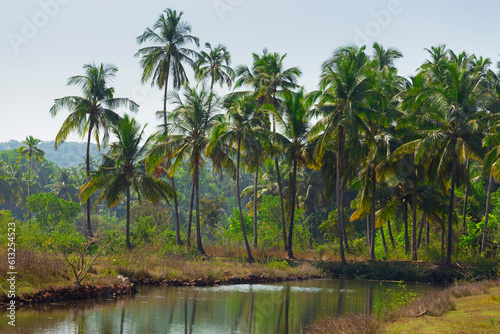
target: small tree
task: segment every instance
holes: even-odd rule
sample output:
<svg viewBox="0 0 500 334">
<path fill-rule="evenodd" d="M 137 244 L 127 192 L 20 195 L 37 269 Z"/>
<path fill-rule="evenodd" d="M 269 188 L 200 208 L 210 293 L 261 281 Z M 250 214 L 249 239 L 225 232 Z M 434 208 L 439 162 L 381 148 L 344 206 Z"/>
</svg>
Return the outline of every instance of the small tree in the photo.
<svg viewBox="0 0 500 334">
<path fill-rule="evenodd" d="M 79 288 L 83 280 L 87 275 L 97 258 L 113 243 L 114 239 L 113 239 L 106 244 L 99 244 L 104 239 L 98 231 L 93 237 L 88 237 L 76 232 L 67 234 L 63 234 L 56 232 L 54 236 L 54 243 L 56 250 L 62 254 L 66 262 L 70 267 L 73 273 L 75 279 L 75 283 Z M 91 246 L 96 247 L 93 245 L 97 245 L 97 250 L 91 253 Z"/>
</svg>

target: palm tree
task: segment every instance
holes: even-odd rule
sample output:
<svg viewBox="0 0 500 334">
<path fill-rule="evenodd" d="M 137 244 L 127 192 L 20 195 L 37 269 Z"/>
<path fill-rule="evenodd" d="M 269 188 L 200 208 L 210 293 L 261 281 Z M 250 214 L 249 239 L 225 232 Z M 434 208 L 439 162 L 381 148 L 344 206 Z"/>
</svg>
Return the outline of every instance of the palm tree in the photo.
<svg viewBox="0 0 500 334">
<path fill-rule="evenodd" d="M 278 93 L 298 87 L 297 83 L 297 79 L 301 74 L 299 67 L 284 68 L 284 60 L 287 55 L 280 55 L 277 53 L 268 53 L 267 49 L 264 49 L 262 56 L 253 53 L 253 59 L 252 70 L 244 65 L 240 65 L 236 68 L 235 73 L 239 77 L 235 84 L 235 88 L 245 85 L 252 87 L 254 96 L 258 101 L 260 106 L 268 103 L 272 104 L 276 109 L 279 109 L 279 102 L 277 98 Z M 285 214 L 283 199 L 283 190 L 279 167 L 279 151 L 271 145 L 269 153 L 274 156 L 280 200 L 281 216 L 282 221 L 284 249 L 287 250 Z M 276 133 L 275 118 L 273 116 L 272 128 L 269 129 Z"/>
<path fill-rule="evenodd" d="M 172 122 L 172 134 L 166 138 L 159 141 L 149 152 L 149 156 L 154 159 L 163 158 L 167 155 L 172 155 L 172 164 L 169 170 L 169 175 L 173 175 L 179 166 L 188 160 L 190 170 L 192 174 L 192 180 L 191 203 L 195 200 L 196 211 L 197 249 L 202 254 L 206 254 L 202 246 L 199 203 L 199 180 L 200 170 L 203 166 L 205 161 L 205 151 L 209 143 L 209 133 L 216 122 L 219 121 L 221 116 L 209 108 L 210 101 L 213 101 L 213 96 L 207 92 L 203 87 L 199 92 L 193 88 L 186 87 L 182 98 L 176 93 L 172 94 L 176 107 L 169 117 Z M 190 223 L 188 227 L 187 246 L 190 247 L 190 232 L 191 228 Z M 217 151 L 213 153 L 217 156 Z"/>
<path fill-rule="evenodd" d="M 46 187 L 59 198 L 69 201 L 76 201 L 78 198 L 78 190 L 76 186 L 76 177 L 74 168 L 66 168 L 62 167 L 57 170 L 51 177 L 51 184 Z"/>
<path fill-rule="evenodd" d="M 420 124 L 420 129 L 416 132 L 422 137 L 404 145 L 415 147 L 415 162 L 418 163 L 424 152 L 429 152 L 434 158 L 435 163 L 436 179 L 442 181 L 451 179 L 448 213 L 448 228 L 446 264 L 451 264 L 455 188 L 459 164 L 465 163 L 467 158 L 480 160 L 482 135 L 480 127 L 481 121 L 486 115 L 483 111 L 479 110 L 480 95 L 482 94 L 481 84 L 483 80 L 481 71 L 474 64 L 474 57 L 464 53 L 455 55 L 452 51 L 448 51 L 445 56 L 440 57 L 438 61 L 430 61 L 423 65 L 421 70 L 426 76 L 430 83 L 428 89 L 424 89 L 416 98 L 428 100 L 431 107 L 427 108 L 427 112 L 414 115 L 415 124 Z M 436 58 L 434 53 L 430 51 L 432 58 Z"/>
<path fill-rule="evenodd" d="M 288 161 L 291 170 L 291 174 L 289 180 L 289 205 L 290 210 L 289 217 L 290 221 L 289 225 L 287 249 L 289 260 L 294 258 L 292 245 L 293 235 L 294 216 L 296 204 L 296 190 L 297 170 L 301 170 L 302 166 L 309 162 L 307 150 L 309 129 L 310 129 L 309 121 L 313 115 L 312 109 L 314 104 L 314 99 L 306 96 L 303 87 L 298 92 L 294 93 L 287 91 L 281 93 L 283 100 L 282 108 L 279 112 L 273 107 L 269 108 L 273 115 L 283 127 L 284 135 L 273 132 L 272 136 L 275 141 L 283 151 Z"/>
<path fill-rule="evenodd" d="M 74 85 L 82 87 L 83 96 L 69 96 L 57 99 L 49 112 L 54 118 L 62 108 L 66 108 L 71 112 L 63 123 L 55 139 L 55 145 L 56 149 L 63 143 L 71 132 L 77 132 L 83 136 L 87 135 L 86 168 L 87 180 L 90 180 L 90 146 L 92 134 L 100 150 L 101 136 L 103 145 L 107 143 L 109 135 L 109 128 L 114 125 L 118 124 L 120 117 L 115 113 L 115 109 L 122 107 L 127 107 L 132 111 L 138 110 L 138 105 L 129 99 L 123 98 L 114 98 L 114 87 L 108 87 L 109 82 L 115 77 L 117 70 L 115 66 L 107 64 L 101 64 L 98 66 L 92 63 L 82 66 L 85 69 L 86 75 L 74 76 L 69 79 L 67 85 Z M 93 236 L 90 218 L 91 207 L 89 201 L 87 201 L 87 229 L 89 236 Z"/>
<path fill-rule="evenodd" d="M 38 147 L 42 140 L 36 139 L 32 136 L 28 136 L 23 142 L 24 146 L 19 147 L 17 151 L 18 151 L 19 155 L 16 160 L 16 162 L 23 157 L 27 159 L 28 163 L 28 196 L 30 196 L 30 191 L 31 183 L 30 181 L 31 177 L 32 158 L 37 162 L 41 162 L 44 158 L 45 152 Z"/>
<path fill-rule="evenodd" d="M 248 97 L 242 97 L 235 100 L 228 100 L 226 106 L 228 111 L 227 116 L 228 120 L 220 123 L 215 126 L 212 136 L 212 143 L 208 151 L 211 155 L 213 147 L 220 147 L 224 146 L 228 147 L 227 153 L 229 154 L 236 149 L 236 189 L 241 226 L 247 252 L 247 259 L 249 262 L 254 261 L 247 238 L 245 229 L 241 202 L 240 179 L 240 167 L 241 153 L 244 148 L 251 152 L 261 149 L 262 147 L 258 139 L 258 131 L 262 132 L 265 127 L 265 123 L 259 116 L 258 107 L 255 99 Z"/>
<path fill-rule="evenodd" d="M 25 145 L 18 148 L 19 155 L 16 160 L 16 163 L 20 158 L 25 157 L 28 162 L 28 180 L 27 197 L 29 197 L 31 193 L 30 194 L 31 186 L 31 175 L 32 159 L 38 162 L 43 160 L 45 152 L 36 146 L 42 142 L 38 139 L 36 139 L 32 136 L 28 136 L 23 142 Z M 30 224 L 31 220 L 31 216 L 29 208 L 28 210 L 28 220 Z"/>
<path fill-rule="evenodd" d="M 129 236 L 130 226 L 130 208 L 131 188 L 137 194 L 139 203 L 141 203 L 143 197 L 155 205 L 162 199 L 167 200 L 175 196 L 171 187 L 163 181 L 147 173 L 143 159 L 152 137 L 146 138 L 144 143 L 140 143 L 144 140 L 144 130 L 145 126 L 141 128 L 134 118 L 125 115 L 118 125 L 113 126 L 112 131 L 118 140 L 112 144 L 108 153 L 103 156 L 103 162 L 98 171 L 93 174 L 89 182 L 83 185 L 80 192 L 80 196 L 83 201 L 88 201 L 91 195 L 99 189 L 103 190 L 98 200 L 106 200 L 109 206 L 114 206 L 125 198 L 126 202 L 126 236 L 127 248 L 131 251 L 131 245 Z"/>
<path fill-rule="evenodd" d="M 163 12 L 155 23 L 152 29 L 148 27 L 143 34 L 137 37 L 137 42 L 140 44 L 150 42 L 154 44 L 140 49 L 135 55 L 135 57 L 141 57 L 140 63 L 143 69 L 142 82 L 144 83 L 151 79 L 151 86 L 155 85 L 160 89 L 164 88 L 163 105 L 163 126 L 165 134 L 168 134 L 167 116 L 168 81 L 171 75 L 173 82 L 173 87 L 177 90 L 184 85 L 189 83 L 183 64 L 186 63 L 194 68 L 196 63 L 194 58 L 198 57 L 198 53 L 184 46 L 187 44 L 194 43 L 199 47 L 199 39 L 191 35 L 191 26 L 182 20 L 183 12 L 178 12 L 168 8 Z M 174 204 L 177 244 L 181 244 L 180 236 L 179 215 L 177 196 L 174 199 Z M 172 175 L 171 181 L 175 193 L 175 180 Z M 169 160 L 165 163 L 169 166 Z"/>
<path fill-rule="evenodd" d="M 366 107 L 366 98 L 370 95 L 371 81 L 366 75 L 366 68 L 369 60 L 364 51 L 365 47 L 360 48 L 353 46 L 348 46 L 336 50 L 331 58 L 323 64 L 320 85 L 322 95 L 318 107 L 323 116 L 311 130 L 311 137 L 318 137 L 317 151 L 316 155 L 319 162 L 331 146 L 332 141 L 336 138 L 337 142 L 336 191 L 336 196 L 338 212 L 338 224 L 340 243 L 340 252 L 342 264 L 346 263 L 344 254 L 343 237 L 344 224 L 342 200 L 346 165 L 345 148 L 346 139 L 353 143 L 357 143 L 358 130 L 365 127 L 359 115 Z"/>
<path fill-rule="evenodd" d="M 232 80 L 234 76 L 234 70 L 230 67 L 231 61 L 231 57 L 230 53 L 224 45 L 220 44 L 213 48 L 210 43 L 206 43 L 205 46 L 210 51 L 201 51 L 196 67 L 195 75 L 199 82 L 209 79 L 210 81 L 210 91 L 212 94 L 214 85 L 214 84 L 218 82 L 222 88 L 224 84 L 231 88 Z"/>
</svg>

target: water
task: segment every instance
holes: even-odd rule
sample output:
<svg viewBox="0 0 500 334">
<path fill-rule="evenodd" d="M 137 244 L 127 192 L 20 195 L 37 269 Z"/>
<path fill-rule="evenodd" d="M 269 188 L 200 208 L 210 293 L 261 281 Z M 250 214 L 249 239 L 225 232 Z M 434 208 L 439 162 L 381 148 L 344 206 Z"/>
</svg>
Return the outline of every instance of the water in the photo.
<svg viewBox="0 0 500 334">
<path fill-rule="evenodd" d="M 371 281 L 322 279 L 318 280 L 299 281 L 276 284 L 248 284 L 212 287 L 139 287 L 139 292 L 134 296 L 43 305 L 16 310 L 16 328 L 7 324 L 5 312 L 1 314 L 0 333 L 9 333 L 182 333 L 303 333 L 305 327 L 320 318 L 348 313 L 380 313 L 390 302 L 388 298 L 401 297 L 403 288 L 396 283 Z M 405 287 L 421 294 L 440 287 L 423 284 L 409 284 Z"/>
</svg>

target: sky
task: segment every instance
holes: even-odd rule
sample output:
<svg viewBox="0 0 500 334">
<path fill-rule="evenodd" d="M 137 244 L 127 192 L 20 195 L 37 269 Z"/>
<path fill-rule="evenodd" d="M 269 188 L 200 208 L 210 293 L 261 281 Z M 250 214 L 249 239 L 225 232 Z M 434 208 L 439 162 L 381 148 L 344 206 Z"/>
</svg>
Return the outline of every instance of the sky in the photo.
<svg viewBox="0 0 500 334">
<path fill-rule="evenodd" d="M 56 98 L 80 94 L 80 88 L 66 85 L 68 77 L 84 74 L 83 65 L 91 62 L 112 64 L 119 68 L 113 83 L 116 97 L 129 97 L 141 106 L 134 116 L 141 125 L 148 124 L 146 133 L 157 131 L 156 111 L 162 109 L 162 92 L 148 83 L 142 85 L 139 59 L 133 57 L 140 47 L 135 40 L 147 27 L 151 27 L 166 7 L 184 12 L 183 19 L 191 24 L 193 35 L 200 38 L 200 51 L 208 41 L 213 45 L 224 44 L 232 54 L 232 67 L 241 64 L 251 65 L 252 53 L 262 53 L 263 48 L 286 55 L 285 67 L 299 66 L 303 73 L 298 82 L 309 91 L 316 90 L 322 63 L 339 47 L 351 44 L 366 44 L 370 54 L 372 42 L 399 49 L 405 57 L 396 63 L 400 75 L 411 76 L 427 57 L 425 48 L 445 44 L 457 53 L 463 51 L 490 58 L 495 65 L 500 59 L 500 46 L 498 42 L 500 2 L 488 0 L 471 1 L 409 0 L 353 0 L 349 1 L 323 0 L 300 1 L 296 0 L 120 0 L 25 0 L 21 1 L 2 1 L 0 8 L 0 141 L 24 140 L 29 134 L 43 141 L 53 141 L 68 112 L 62 109 L 53 119 L 49 112 Z M 69 136 L 68 141 L 84 141 L 78 134 Z M 116 110 L 122 116 L 127 110 Z M 191 85 L 197 84 L 191 77 Z"/>
</svg>

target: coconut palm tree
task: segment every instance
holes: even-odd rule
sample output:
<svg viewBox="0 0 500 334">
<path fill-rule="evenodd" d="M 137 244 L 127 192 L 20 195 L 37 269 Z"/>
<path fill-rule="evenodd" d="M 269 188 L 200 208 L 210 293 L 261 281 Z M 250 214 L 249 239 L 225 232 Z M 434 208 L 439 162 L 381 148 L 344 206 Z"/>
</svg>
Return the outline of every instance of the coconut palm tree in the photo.
<svg viewBox="0 0 500 334">
<path fill-rule="evenodd" d="M 140 204 L 143 198 L 156 205 L 162 199 L 167 201 L 175 196 L 171 187 L 166 183 L 148 173 L 145 167 L 144 158 L 149 144 L 153 137 L 144 138 L 144 128 L 139 125 L 134 118 L 125 115 L 118 125 L 112 126 L 112 131 L 118 140 L 111 145 L 109 152 L 103 156 L 103 161 L 98 171 L 93 174 L 91 179 L 80 190 L 81 201 L 88 201 L 91 195 L 99 189 L 103 190 L 98 200 L 106 200 L 109 206 L 114 206 L 125 198 L 126 202 L 126 237 L 127 249 L 132 250 L 129 236 L 130 226 L 130 206 L 131 190 L 135 191 Z"/>
<path fill-rule="evenodd" d="M 415 99 L 426 99 L 431 107 L 427 108 L 425 113 L 419 113 L 413 117 L 414 124 L 419 124 L 418 133 L 421 137 L 402 145 L 408 147 L 413 147 L 415 152 L 415 163 L 418 163 L 424 152 L 431 154 L 435 162 L 436 180 L 444 181 L 451 179 L 449 190 L 448 225 L 446 264 L 451 264 L 455 188 L 457 180 L 457 173 L 460 164 L 465 163 L 467 158 L 479 160 L 481 156 L 481 145 L 482 139 L 481 120 L 488 115 L 478 107 L 481 101 L 483 74 L 474 64 L 474 56 L 463 53 L 457 55 L 448 50 L 445 56 L 440 57 L 438 61 L 429 61 L 423 65 L 421 70 L 429 81 L 429 88 L 421 91 Z M 430 52 L 432 59 L 436 58 L 433 52 Z"/>
<path fill-rule="evenodd" d="M 268 53 L 268 49 L 264 49 L 262 56 L 253 52 L 253 63 L 251 69 L 244 65 L 240 65 L 236 68 L 235 73 L 238 78 L 235 84 L 235 88 L 245 85 L 252 88 L 254 97 L 258 100 L 259 105 L 263 105 L 267 103 L 272 104 L 276 110 L 279 110 L 279 103 L 277 95 L 281 92 L 299 87 L 296 82 L 301 73 L 299 67 L 284 68 L 284 60 L 287 55 L 280 55 L 277 53 Z M 287 250 L 285 212 L 283 198 L 283 190 L 279 167 L 279 151 L 272 145 L 269 146 L 269 154 L 274 157 L 278 184 L 278 188 L 280 199 L 280 203 L 284 249 Z M 268 128 L 276 133 L 275 119 L 273 116 L 272 128 Z"/>
<path fill-rule="evenodd" d="M 137 111 L 138 105 L 134 102 L 126 98 L 114 98 L 114 88 L 108 86 L 110 82 L 115 76 L 118 69 L 114 66 L 109 64 L 104 64 L 96 65 L 92 63 L 83 66 L 86 73 L 85 75 L 74 76 L 69 79 L 67 85 L 73 85 L 80 86 L 82 90 L 83 96 L 69 96 L 56 99 L 53 106 L 50 110 L 50 114 L 55 117 L 61 109 L 66 108 L 70 113 L 63 123 L 55 139 L 55 145 L 56 149 L 63 143 L 71 132 L 77 132 L 83 136 L 87 135 L 86 166 L 87 179 L 90 180 L 90 144 L 93 135 L 99 149 L 101 143 L 106 144 L 108 140 L 110 127 L 118 124 L 120 117 L 115 111 L 119 107 L 127 107 L 132 111 Z M 93 236 L 90 218 L 91 209 L 90 202 L 87 201 L 87 229 L 89 236 Z"/>
<path fill-rule="evenodd" d="M 365 52 L 365 47 L 360 48 L 353 46 L 348 46 L 336 50 L 331 58 L 323 63 L 320 85 L 321 97 L 318 105 L 318 109 L 322 117 L 311 130 L 311 138 L 317 138 L 316 156 L 319 162 L 330 148 L 333 140 L 337 140 L 336 192 L 337 208 L 343 208 L 343 189 L 345 185 L 345 171 L 346 167 L 345 144 L 347 140 L 353 144 L 360 143 L 357 139 L 360 129 L 368 132 L 359 114 L 366 109 L 366 99 L 371 93 L 371 81 L 366 75 L 367 64 L 369 64 L 369 59 Z M 338 223 L 340 242 L 340 252 L 342 264 L 346 263 L 345 259 L 343 235 L 344 225 L 343 210 L 338 210 Z"/>
<path fill-rule="evenodd" d="M 200 56 L 196 64 L 195 75 L 199 83 L 200 81 L 206 80 L 210 80 L 210 92 L 213 92 L 214 83 L 220 83 L 221 89 L 225 83 L 229 89 L 232 84 L 232 79 L 234 76 L 234 70 L 230 67 L 231 61 L 231 57 L 230 53 L 224 45 L 220 44 L 213 48 L 210 43 L 206 42 L 205 46 L 209 51 L 201 51 Z"/>
<path fill-rule="evenodd" d="M 254 261 L 247 238 L 244 223 L 241 200 L 240 181 L 240 164 L 242 152 L 244 149 L 251 153 L 262 150 L 262 146 L 259 141 L 259 136 L 258 132 L 262 132 L 265 129 L 266 125 L 260 114 L 256 100 L 251 97 L 242 97 L 234 99 L 229 99 L 225 106 L 227 109 L 227 119 L 217 124 L 214 128 L 212 136 L 212 143 L 209 147 L 209 155 L 211 154 L 214 147 L 226 146 L 228 155 L 235 151 L 236 159 L 236 189 L 240 219 L 245 245 L 247 252 L 247 261 Z"/>
<path fill-rule="evenodd" d="M 31 179 L 32 161 L 33 159 L 38 162 L 43 161 L 45 152 L 37 147 L 41 142 L 42 140 L 36 139 L 32 136 L 28 136 L 23 142 L 25 145 L 18 148 L 19 156 L 17 157 L 16 162 L 21 158 L 26 158 L 28 163 L 28 178 L 27 197 L 31 196 Z M 28 207 L 28 222 L 31 223 L 31 213 Z"/>
<path fill-rule="evenodd" d="M 44 158 L 45 152 L 38 147 L 42 140 L 37 139 L 32 136 L 28 136 L 23 142 L 24 145 L 18 148 L 19 155 L 16 160 L 16 162 L 23 157 L 27 159 L 28 163 L 28 189 L 27 196 L 29 197 L 31 193 L 31 177 L 32 161 L 42 162 Z M 30 219 L 30 213 L 28 213 L 29 221 Z"/>
<path fill-rule="evenodd" d="M 187 161 L 192 175 L 192 181 L 191 202 L 195 202 L 196 211 L 197 249 L 202 254 L 206 254 L 203 248 L 201 236 L 200 214 L 199 205 L 199 180 L 200 170 L 204 165 L 206 156 L 205 151 L 210 141 L 210 132 L 215 124 L 221 120 L 221 115 L 214 112 L 215 108 L 209 109 L 209 103 L 214 101 L 214 97 L 203 88 L 198 91 L 193 88 L 185 87 L 182 99 L 177 92 L 172 94 L 172 96 L 176 107 L 170 115 L 172 134 L 158 141 L 148 154 L 153 159 L 161 159 L 168 155 L 172 155 L 172 164 L 169 170 L 169 175 L 173 175 L 179 166 Z M 190 223 L 188 226 L 187 244 L 190 248 Z M 214 158 L 216 160 L 218 152 L 214 151 Z M 216 99 L 214 104 L 217 105 Z"/>
<path fill-rule="evenodd" d="M 198 57 L 197 53 L 191 49 L 186 47 L 187 44 L 193 43 L 199 46 L 199 39 L 191 34 L 191 26 L 182 20 L 183 11 L 179 12 L 168 8 L 163 12 L 155 23 L 152 29 L 148 27 L 143 34 L 137 37 L 137 43 L 142 44 L 148 42 L 154 44 L 140 49 L 135 55 L 135 57 L 140 57 L 140 62 L 143 69 L 142 82 L 144 83 L 151 79 L 151 86 L 155 85 L 160 89 L 164 88 L 163 105 L 163 111 L 158 113 L 163 116 L 163 129 L 166 135 L 168 133 L 167 112 L 168 82 L 171 77 L 174 89 L 178 90 L 182 86 L 189 83 L 183 64 L 186 63 L 194 68 Z M 181 244 L 180 235 L 179 212 L 177 196 L 174 197 L 174 209 L 176 228 L 176 238 L 177 244 Z M 175 180 L 173 176 L 171 178 L 172 187 L 176 193 L 175 184 Z M 166 166 L 169 167 L 169 161 L 166 161 Z"/>
<path fill-rule="evenodd" d="M 314 99 L 306 96 L 304 88 L 300 88 L 295 94 L 289 91 L 285 91 L 281 94 L 283 102 L 279 113 L 272 105 L 269 110 L 283 128 L 284 135 L 274 132 L 272 133 L 273 141 L 279 144 L 279 147 L 282 149 L 291 169 L 291 173 L 289 179 L 289 206 L 290 210 L 289 217 L 290 220 L 289 225 L 287 249 L 289 259 L 294 259 L 292 242 L 293 238 L 294 215 L 296 206 L 296 201 L 297 171 L 300 171 L 305 164 L 312 164 L 313 161 L 308 154 L 307 150 L 309 142 L 308 138 L 310 127 L 309 121 L 313 115 Z"/>
<path fill-rule="evenodd" d="M 62 167 L 57 170 L 51 177 L 51 183 L 46 187 L 59 198 L 69 201 L 76 201 L 78 198 L 78 190 L 76 184 L 76 170 L 73 168 L 66 168 Z"/>
</svg>

